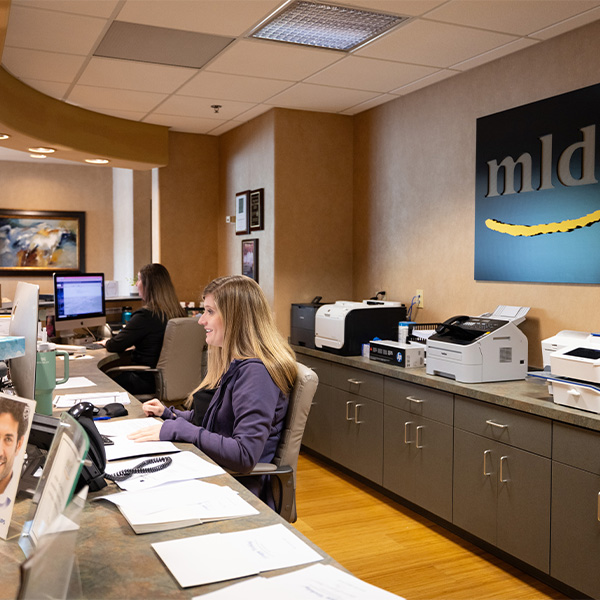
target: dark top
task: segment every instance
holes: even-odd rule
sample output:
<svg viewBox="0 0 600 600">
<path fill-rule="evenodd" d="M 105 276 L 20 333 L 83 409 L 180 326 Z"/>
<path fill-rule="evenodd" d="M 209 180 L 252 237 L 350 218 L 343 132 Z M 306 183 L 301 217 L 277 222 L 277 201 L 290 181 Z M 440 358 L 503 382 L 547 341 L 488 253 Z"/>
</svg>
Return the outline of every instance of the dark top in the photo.
<svg viewBox="0 0 600 600">
<path fill-rule="evenodd" d="M 115 336 L 107 341 L 106 348 L 109 352 L 121 353 L 131 346 L 135 347 L 132 354 L 132 364 L 148 366 L 152 368 L 156 367 L 162 347 L 167 321 L 155 316 L 146 307 L 135 311 L 123 329 Z"/>
</svg>

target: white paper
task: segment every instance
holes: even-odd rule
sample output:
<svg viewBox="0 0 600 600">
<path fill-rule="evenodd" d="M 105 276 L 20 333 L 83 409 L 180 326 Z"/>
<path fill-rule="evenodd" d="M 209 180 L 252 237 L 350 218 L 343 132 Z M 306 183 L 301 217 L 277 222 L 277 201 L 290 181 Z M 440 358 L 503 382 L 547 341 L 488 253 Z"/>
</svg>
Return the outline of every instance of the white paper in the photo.
<svg viewBox="0 0 600 600">
<path fill-rule="evenodd" d="M 226 473 L 223 468 L 212 463 L 189 451 L 183 451 L 171 456 L 173 462 L 169 467 L 154 473 L 140 474 L 135 474 L 123 481 L 116 482 L 121 489 L 130 491 L 143 490 L 170 482 L 174 482 L 209 477 Z M 131 459 L 113 462 L 106 466 L 106 471 L 109 475 L 135 466 L 141 462 L 139 458 Z"/>
<path fill-rule="evenodd" d="M 86 377 L 70 377 L 66 382 L 58 385 L 57 384 L 55 389 L 60 390 L 71 389 L 75 388 L 88 387 L 96 387 L 96 384 Z"/>
<path fill-rule="evenodd" d="M 231 533 L 208 535 L 155 543 L 151 545 L 183 588 L 242 577 L 265 571 L 290 567 L 322 560 L 322 556 L 306 544 L 296 535 L 282 524 Z"/>
<path fill-rule="evenodd" d="M 130 400 L 127 392 L 94 392 L 96 393 L 64 394 L 55 396 L 53 403 L 56 408 L 69 408 L 82 401 L 88 401 L 98 407 L 102 407 L 108 404 L 117 402 L 123 404 L 130 404 Z"/>
</svg>

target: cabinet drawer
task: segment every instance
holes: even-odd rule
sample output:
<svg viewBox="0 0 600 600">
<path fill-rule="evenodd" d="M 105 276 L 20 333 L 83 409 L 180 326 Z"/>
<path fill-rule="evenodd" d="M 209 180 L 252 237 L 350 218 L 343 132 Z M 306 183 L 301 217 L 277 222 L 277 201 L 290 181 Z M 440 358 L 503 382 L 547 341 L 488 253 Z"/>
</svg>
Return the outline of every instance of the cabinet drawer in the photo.
<svg viewBox="0 0 600 600">
<path fill-rule="evenodd" d="M 319 383 L 325 385 L 332 385 L 332 364 L 331 362 L 307 355 L 297 354 L 297 361 L 310 368 L 316 372 L 319 378 Z"/>
<path fill-rule="evenodd" d="M 420 415 L 447 424 L 452 424 L 454 411 L 453 406 L 453 394 L 418 385 L 389 378 L 384 378 L 384 403 L 416 415 Z"/>
<path fill-rule="evenodd" d="M 358 369 L 341 365 L 333 364 L 332 369 L 333 386 L 341 390 L 378 401 L 383 401 L 383 376 L 381 375 Z"/>
<path fill-rule="evenodd" d="M 545 456 L 550 457 L 552 446 L 552 426 L 549 420 L 517 411 L 462 397 L 455 395 L 455 414 L 454 419 L 455 427 L 467 431 Z"/>
<path fill-rule="evenodd" d="M 600 475 L 600 433 L 585 429 L 559 423 L 554 423 L 553 442 L 553 460 L 582 469 L 595 474 Z"/>
</svg>

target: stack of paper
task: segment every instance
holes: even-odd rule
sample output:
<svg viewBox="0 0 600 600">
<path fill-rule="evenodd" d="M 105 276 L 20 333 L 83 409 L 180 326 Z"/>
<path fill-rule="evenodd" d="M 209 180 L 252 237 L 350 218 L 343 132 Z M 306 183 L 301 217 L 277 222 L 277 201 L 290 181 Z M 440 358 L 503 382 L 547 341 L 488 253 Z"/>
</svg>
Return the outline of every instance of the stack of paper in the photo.
<svg viewBox="0 0 600 600">
<path fill-rule="evenodd" d="M 195 480 L 167 484 L 147 490 L 143 489 L 137 491 L 123 492 L 98 498 L 110 501 L 116 504 L 136 534 L 168 530 L 200 524 L 206 521 L 220 520 L 258 514 L 257 510 L 244 500 L 233 489 Z"/>
<path fill-rule="evenodd" d="M 68 409 L 80 402 L 85 401 L 91 402 L 95 407 L 103 407 L 111 403 L 131 404 L 127 392 L 97 392 L 95 393 L 63 394 L 55 396 L 53 403 L 56 408 Z"/>
</svg>

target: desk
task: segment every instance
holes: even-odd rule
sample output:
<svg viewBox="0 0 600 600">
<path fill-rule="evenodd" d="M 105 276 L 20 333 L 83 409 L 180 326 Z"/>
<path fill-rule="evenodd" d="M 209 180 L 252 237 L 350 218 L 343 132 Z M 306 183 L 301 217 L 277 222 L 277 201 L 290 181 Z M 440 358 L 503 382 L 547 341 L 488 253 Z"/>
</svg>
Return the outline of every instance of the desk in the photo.
<svg viewBox="0 0 600 600">
<path fill-rule="evenodd" d="M 102 599 L 117 598 L 191 598 L 228 585 L 227 582 L 184 589 L 180 587 L 151 547 L 151 543 L 219 532 L 228 532 L 282 523 L 324 557 L 323 563 L 337 565 L 332 559 L 298 532 L 232 477 L 225 474 L 207 479 L 212 483 L 228 486 L 239 492 L 241 496 L 259 511 L 257 515 L 162 532 L 136 535 L 116 506 L 107 502 L 88 502 L 95 497 L 120 490 L 113 482 L 101 491 L 90 494 L 82 515 L 77 547 L 77 553 L 84 598 Z M 0 540 L 0 598 L 16 598 L 19 583 L 19 565 L 25 559 L 18 543 L 18 537 L 7 541 Z M 89 352 L 95 359 L 75 359 L 70 362 L 71 376 L 84 376 L 98 384 L 100 391 L 115 390 L 116 384 L 96 367 L 107 360 L 109 354 L 104 350 Z M 17 500 L 12 523 L 22 525 L 29 515 L 30 499 Z M 128 409 L 131 417 L 143 416 L 141 404 L 134 397 Z M 202 452 L 190 444 L 176 444 L 180 448 L 191 451 L 209 460 Z M 90 387 L 72 391 L 90 392 Z M 272 574 L 282 574 L 282 570 Z"/>
</svg>

